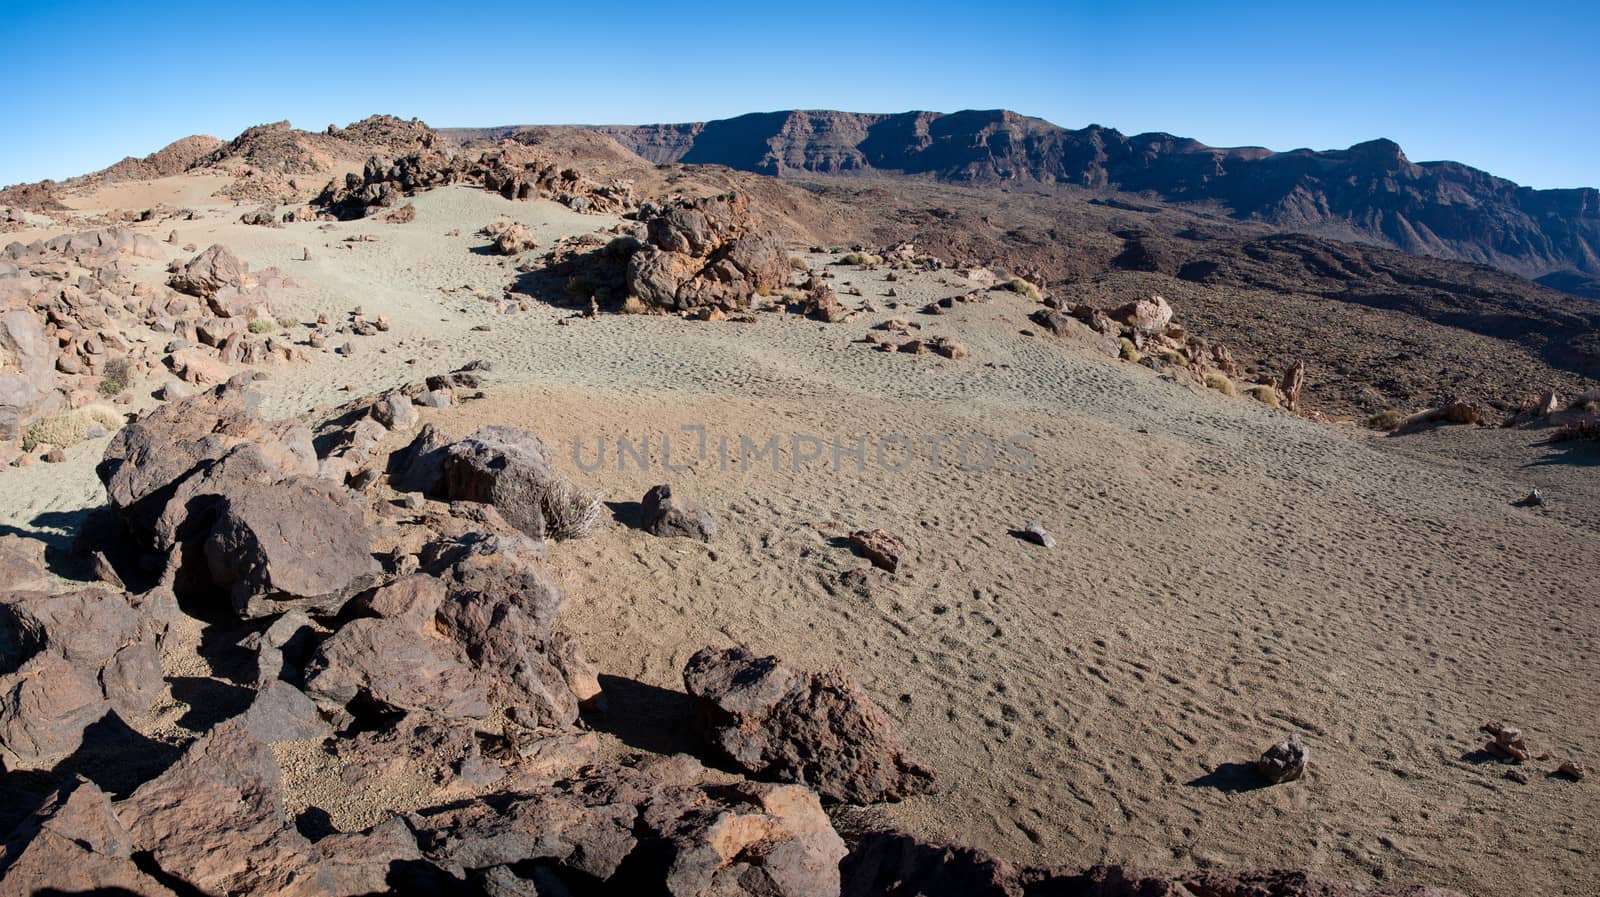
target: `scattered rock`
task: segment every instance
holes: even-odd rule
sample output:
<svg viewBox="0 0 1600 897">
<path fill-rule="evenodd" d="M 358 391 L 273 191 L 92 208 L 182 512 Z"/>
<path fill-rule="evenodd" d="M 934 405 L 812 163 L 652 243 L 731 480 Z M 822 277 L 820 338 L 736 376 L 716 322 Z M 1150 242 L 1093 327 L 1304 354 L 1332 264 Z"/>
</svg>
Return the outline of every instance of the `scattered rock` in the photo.
<svg viewBox="0 0 1600 897">
<path fill-rule="evenodd" d="M 1259 774 L 1272 785 L 1301 779 L 1304 775 L 1309 761 L 1309 749 L 1303 742 L 1298 733 L 1293 733 L 1287 738 L 1269 747 L 1257 762 L 1256 767 Z"/>
<path fill-rule="evenodd" d="M 641 515 L 643 528 L 654 535 L 664 537 L 678 536 L 692 538 L 708 543 L 715 540 L 717 530 L 715 522 L 708 511 L 695 500 L 675 493 L 670 485 L 662 484 L 651 488 L 641 500 Z"/>
<path fill-rule="evenodd" d="M 1491 737 L 1484 747 L 1486 752 L 1507 762 L 1522 763 L 1531 758 L 1531 753 L 1524 742 L 1521 731 L 1497 721 L 1489 721 L 1479 728 Z"/>
<path fill-rule="evenodd" d="M 1029 540 L 1046 548 L 1053 548 L 1056 543 L 1052 535 L 1038 522 L 1031 522 L 1024 528 L 1024 533 Z"/>
<path fill-rule="evenodd" d="M 891 573 L 898 571 L 905 548 L 901 542 L 882 529 L 868 530 L 858 530 L 851 533 L 848 538 L 849 544 L 875 565 Z"/>
</svg>

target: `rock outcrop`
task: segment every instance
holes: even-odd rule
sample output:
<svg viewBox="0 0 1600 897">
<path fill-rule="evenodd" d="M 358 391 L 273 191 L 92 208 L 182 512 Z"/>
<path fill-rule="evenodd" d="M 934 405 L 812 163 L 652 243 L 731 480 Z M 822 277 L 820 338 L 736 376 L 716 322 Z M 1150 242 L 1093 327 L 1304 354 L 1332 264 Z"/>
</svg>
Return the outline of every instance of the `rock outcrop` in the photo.
<svg viewBox="0 0 1600 897">
<path fill-rule="evenodd" d="M 899 799 L 933 790 L 934 774 L 906 756 L 893 724 L 848 675 L 840 671 L 806 672 L 794 670 L 775 657 L 757 657 L 744 648 L 715 649 L 707 647 L 694 655 L 684 670 L 685 689 L 694 697 L 711 743 L 732 762 L 753 775 L 806 784 L 827 799 L 851 803 L 869 803 Z"/>
<path fill-rule="evenodd" d="M 646 207 L 639 216 L 646 224 L 646 241 L 627 262 L 627 286 L 630 294 L 651 307 L 672 310 L 690 310 L 707 306 L 728 309 L 747 308 L 754 296 L 778 291 L 786 283 L 789 271 L 786 254 L 776 237 L 758 227 L 751 214 L 748 197 L 738 194 L 678 201 L 668 208 Z"/>
</svg>

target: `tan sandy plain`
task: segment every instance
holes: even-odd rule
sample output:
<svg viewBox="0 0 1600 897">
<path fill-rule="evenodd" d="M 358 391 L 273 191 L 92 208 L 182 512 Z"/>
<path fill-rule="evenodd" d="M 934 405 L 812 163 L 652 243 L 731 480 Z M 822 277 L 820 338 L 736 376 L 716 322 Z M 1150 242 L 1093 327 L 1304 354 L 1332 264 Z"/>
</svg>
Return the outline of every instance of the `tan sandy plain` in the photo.
<svg viewBox="0 0 1600 897">
<path fill-rule="evenodd" d="M 293 415 L 483 358 L 496 364 L 485 398 L 423 416 L 457 437 L 489 422 L 529 427 L 551 443 L 569 472 L 606 490 L 619 516 L 590 538 L 551 546 L 552 561 L 568 593 L 564 622 L 601 667 L 612 708 L 600 727 L 610 749 L 692 750 L 679 670 L 699 646 L 740 642 L 808 666 L 842 665 L 900 722 L 907 745 L 940 774 L 941 793 L 874 810 L 926 837 L 964 841 L 1025 862 L 1306 868 L 1334 878 L 1442 884 L 1482 895 L 1600 894 L 1600 789 L 1547 777 L 1557 760 L 1532 763 L 1526 785 L 1478 757 L 1478 724 L 1495 717 L 1522 726 L 1536 750 L 1600 766 L 1600 555 L 1593 469 L 1539 445 L 1536 433 L 1457 431 L 1397 439 L 1303 420 L 1023 334 L 1029 305 L 1011 293 L 934 318 L 913 313 L 924 301 L 970 289 L 949 273 L 900 280 L 900 311 L 885 308 L 883 273 L 832 268 L 878 311 L 836 326 L 765 312 L 754 325 L 618 315 L 557 325 L 573 312 L 535 302 L 527 313 L 500 317 L 489 310 L 515 272 L 471 234 L 500 215 L 527 223 L 543 243 L 616 223 L 543 202 L 511 202 L 464 187 L 417 196 L 416 222 L 242 227 L 238 208 L 208 199 L 203 219 L 176 225 L 180 243 L 224 242 L 255 267 L 278 266 L 303 284 L 276 296 L 278 312 L 308 320 L 360 307 L 395 323 L 348 358 L 320 352 L 312 365 L 274 368 L 262 386 L 270 413 Z M 788 440 L 793 432 L 852 443 L 855 436 L 1031 436 L 1032 470 L 962 470 L 947 445 L 941 467 L 922 457 L 902 473 L 823 460 L 721 466 L 717 437 Z M 68 463 L 0 472 L 0 523 L 57 540 L 101 494 L 92 474 L 103 440 L 71 450 Z M 714 545 L 649 537 L 623 522 L 648 486 L 666 481 L 701 498 L 722 527 Z M 867 565 L 837 541 L 848 528 L 882 526 L 910 545 L 904 571 L 892 588 L 864 595 L 839 584 L 841 572 Z M 329 801 L 337 825 L 425 799 L 403 790 L 352 806 L 310 749 L 281 751 L 308 804 Z M 878 353 L 859 342 L 870 324 L 897 315 L 967 343 L 972 359 Z M 1314 758 L 1307 781 L 1256 789 L 1243 765 L 1289 731 L 1303 732 Z M 178 178 L 77 199 L 80 211 L 165 203 L 198 207 L 209 186 Z M 714 451 L 684 471 L 664 471 L 660 436 L 672 435 L 676 463 L 695 438 L 682 427 L 704 426 Z M 655 469 L 617 468 L 617 438 L 651 439 Z M 573 439 L 592 462 L 596 438 L 608 441 L 607 467 L 587 474 L 573 466 Z M 1049 551 L 1011 534 L 1037 519 L 1059 540 Z M 1553 496 L 1546 510 L 1512 506 L 1535 483 Z"/>
</svg>

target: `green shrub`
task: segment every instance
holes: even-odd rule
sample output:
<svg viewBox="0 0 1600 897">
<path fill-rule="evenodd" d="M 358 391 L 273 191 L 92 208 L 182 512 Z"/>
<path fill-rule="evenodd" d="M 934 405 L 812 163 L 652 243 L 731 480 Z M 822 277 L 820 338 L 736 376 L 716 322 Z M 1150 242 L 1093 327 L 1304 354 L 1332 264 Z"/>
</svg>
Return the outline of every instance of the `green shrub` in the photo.
<svg viewBox="0 0 1600 897">
<path fill-rule="evenodd" d="M 1207 387 L 1230 397 L 1236 396 L 1237 392 L 1234 383 L 1225 375 L 1219 372 L 1213 371 L 1205 373 L 1204 382 Z"/>
<path fill-rule="evenodd" d="M 278 328 L 277 322 L 273 320 L 265 318 L 258 318 L 249 322 L 248 329 L 252 334 L 262 334 L 274 331 Z"/>
<path fill-rule="evenodd" d="M 99 384 L 97 388 L 100 394 L 109 397 L 113 397 L 126 390 L 127 384 L 124 380 L 108 375 Z"/>
</svg>

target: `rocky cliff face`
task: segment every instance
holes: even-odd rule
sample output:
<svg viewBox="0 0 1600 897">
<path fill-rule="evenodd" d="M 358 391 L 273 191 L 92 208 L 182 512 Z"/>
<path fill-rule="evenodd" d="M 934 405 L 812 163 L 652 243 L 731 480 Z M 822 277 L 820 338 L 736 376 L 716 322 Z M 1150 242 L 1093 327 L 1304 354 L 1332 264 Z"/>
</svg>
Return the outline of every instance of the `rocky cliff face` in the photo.
<svg viewBox="0 0 1600 897">
<path fill-rule="evenodd" d="M 753 114 L 709 123 L 599 128 L 650 161 L 717 164 L 777 176 L 800 173 L 915 175 L 963 184 L 1047 187 L 1061 184 L 1152 193 L 1171 201 L 1209 201 L 1224 204 L 1238 218 L 1263 221 L 1284 229 L 1382 243 L 1414 253 L 1488 264 L 1533 278 L 1563 272 L 1600 276 L 1600 193 L 1593 189 L 1533 190 L 1455 162 L 1412 163 L 1392 140 L 1374 140 L 1342 150 L 1273 152 L 1262 148 L 1217 148 L 1159 132 L 1129 136 L 1097 125 L 1074 131 L 1007 111 L 917 112 L 890 115 L 799 111 Z"/>
</svg>

